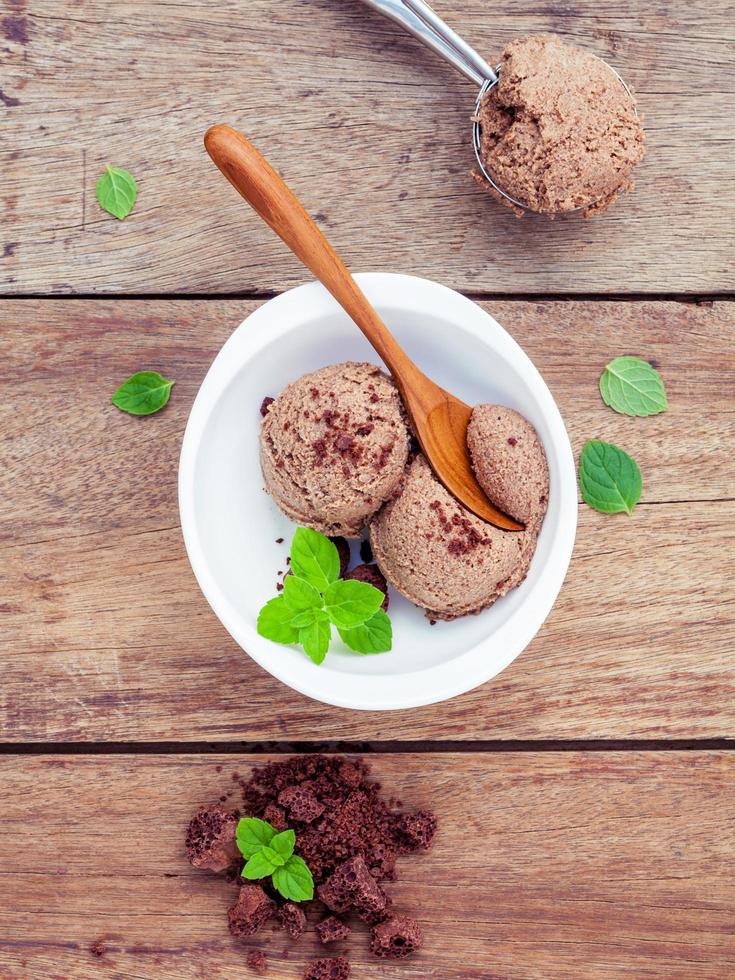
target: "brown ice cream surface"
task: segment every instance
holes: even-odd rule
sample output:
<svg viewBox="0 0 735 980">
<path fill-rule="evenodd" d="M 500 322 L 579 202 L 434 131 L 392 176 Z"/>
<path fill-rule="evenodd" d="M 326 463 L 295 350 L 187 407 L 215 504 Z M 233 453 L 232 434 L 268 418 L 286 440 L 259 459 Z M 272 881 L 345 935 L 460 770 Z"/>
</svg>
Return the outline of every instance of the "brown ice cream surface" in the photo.
<svg viewBox="0 0 735 980">
<path fill-rule="evenodd" d="M 267 407 L 261 428 L 260 459 L 266 489 L 289 519 L 329 535 L 357 536 L 375 511 L 396 492 L 403 475 L 409 448 L 409 433 L 401 400 L 394 383 L 373 364 L 347 362 L 322 368 L 293 382 Z"/>
<path fill-rule="evenodd" d="M 509 533 L 485 523 L 457 502 L 437 479 L 421 454 L 410 463 L 399 495 L 385 505 L 370 523 L 370 537 L 375 559 L 389 583 L 411 601 L 426 609 L 430 618 L 447 620 L 481 611 L 524 580 L 534 552 L 548 497 L 548 470 L 542 446 L 530 424 L 514 411 L 496 406 L 478 406 L 473 413 L 468 441 L 479 482 L 492 501 L 500 508 L 527 523 L 525 532 Z"/>
<path fill-rule="evenodd" d="M 563 42 L 554 35 L 538 35 L 513 41 L 503 50 L 498 84 L 486 94 L 480 110 L 481 154 L 486 170 L 503 190 L 535 211 L 558 213 L 582 207 L 588 215 L 605 210 L 621 192 L 632 188 L 631 172 L 644 156 L 644 134 L 632 100 L 610 67 L 595 55 Z M 507 204 L 480 173 L 473 176 L 497 198 Z"/>
</svg>

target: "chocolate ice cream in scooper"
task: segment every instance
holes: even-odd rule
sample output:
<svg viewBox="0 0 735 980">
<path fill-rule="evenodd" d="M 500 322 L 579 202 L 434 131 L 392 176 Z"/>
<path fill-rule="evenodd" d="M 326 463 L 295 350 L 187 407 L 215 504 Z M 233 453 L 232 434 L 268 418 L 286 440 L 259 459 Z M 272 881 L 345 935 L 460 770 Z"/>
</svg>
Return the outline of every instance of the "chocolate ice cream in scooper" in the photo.
<svg viewBox="0 0 735 980">
<path fill-rule="evenodd" d="M 588 216 L 605 210 L 621 192 L 632 188 L 631 172 L 644 155 L 644 136 L 632 93 L 615 70 L 603 60 L 552 35 L 529 36 L 509 43 L 503 51 L 501 64 L 493 69 L 472 47 L 447 26 L 424 0 L 363 0 L 368 5 L 391 18 L 479 87 L 473 119 L 472 140 L 478 168 L 473 175 L 494 197 L 521 215 L 529 211 L 551 215 L 581 211 Z"/>
</svg>

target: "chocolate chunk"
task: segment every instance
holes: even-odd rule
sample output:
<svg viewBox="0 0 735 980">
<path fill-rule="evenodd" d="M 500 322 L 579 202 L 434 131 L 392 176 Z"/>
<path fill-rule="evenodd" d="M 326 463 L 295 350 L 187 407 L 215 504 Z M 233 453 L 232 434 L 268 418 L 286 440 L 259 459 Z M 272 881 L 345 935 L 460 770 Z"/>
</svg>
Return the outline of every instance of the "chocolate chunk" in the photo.
<svg viewBox="0 0 735 980">
<path fill-rule="evenodd" d="M 278 802 L 286 809 L 293 820 L 304 823 L 311 823 L 323 814 L 325 809 L 324 804 L 320 803 L 310 789 L 294 785 L 286 788 L 278 795 Z"/>
<path fill-rule="evenodd" d="M 202 808 L 191 820 L 187 829 L 186 846 L 188 860 L 196 868 L 206 869 L 217 872 L 223 871 L 233 863 L 238 854 L 235 836 L 237 821 L 234 814 L 219 803 L 210 806 Z"/>
<path fill-rule="evenodd" d="M 267 395 L 263 400 L 260 407 L 260 413 L 262 417 L 265 417 L 268 411 L 269 407 L 275 400 L 275 399 Z"/>
<path fill-rule="evenodd" d="M 236 904 L 228 910 L 228 919 L 230 932 L 237 937 L 250 936 L 257 932 L 266 920 L 276 912 L 276 905 L 266 894 L 260 885 L 248 884 L 241 887 Z"/>
<path fill-rule="evenodd" d="M 351 933 L 351 928 L 344 922 L 336 916 L 329 916 L 320 922 L 315 926 L 315 930 L 321 943 L 325 945 L 344 939 Z"/>
<path fill-rule="evenodd" d="M 263 813 L 263 819 L 272 825 L 276 830 L 280 832 L 288 828 L 288 821 L 285 810 L 274 803 L 269 803 Z"/>
<path fill-rule="evenodd" d="M 318 959 L 309 964 L 303 976 L 303 980 L 348 980 L 351 971 L 349 961 L 344 957 L 338 957 L 334 958 L 324 958 Z"/>
<path fill-rule="evenodd" d="M 340 562 L 340 577 L 344 577 L 350 562 L 350 548 L 349 544 L 345 538 L 340 536 L 329 538 L 337 548 Z"/>
<path fill-rule="evenodd" d="M 259 975 L 267 975 L 268 967 L 267 958 L 264 952 L 259 950 L 252 950 L 247 955 L 246 962 L 249 969 Z"/>
<path fill-rule="evenodd" d="M 388 586 L 385 578 L 377 565 L 378 564 L 361 564 L 352 569 L 345 577 L 346 580 L 354 580 L 368 583 L 384 593 L 385 597 L 381 608 L 387 612 L 389 605 Z"/>
<path fill-rule="evenodd" d="M 410 850 L 420 849 L 429 849 L 437 828 L 437 819 L 433 813 L 424 810 L 420 810 L 413 813 L 404 814 L 399 821 L 398 830 L 398 835 L 403 848 Z"/>
<path fill-rule="evenodd" d="M 335 871 L 317 890 L 317 895 L 331 911 L 339 913 L 351 909 L 368 922 L 380 921 L 390 903 L 389 898 L 369 871 L 363 858 L 358 855 L 339 865 Z"/>
<path fill-rule="evenodd" d="M 286 902 L 279 910 L 278 917 L 286 931 L 292 939 L 296 940 L 302 935 L 306 927 L 306 917 L 302 908 L 291 902 Z"/>
<path fill-rule="evenodd" d="M 375 926 L 372 931 L 370 950 L 375 956 L 393 958 L 403 958 L 420 949 L 423 941 L 422 933 L 417 921 L 406 915 L 396 914 Z"/>
</svg>

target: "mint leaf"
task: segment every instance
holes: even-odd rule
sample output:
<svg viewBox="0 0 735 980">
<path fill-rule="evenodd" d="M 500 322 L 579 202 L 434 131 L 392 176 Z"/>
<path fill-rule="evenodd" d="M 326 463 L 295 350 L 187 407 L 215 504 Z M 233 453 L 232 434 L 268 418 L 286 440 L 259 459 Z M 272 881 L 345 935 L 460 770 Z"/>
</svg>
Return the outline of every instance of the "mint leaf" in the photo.
<svg viewBox="0 0 735 980">
<path fill-rule="evenodd" d="M 340 565 L 339 556 L 335 545 L 325 536 L 309 528 L 298 528 L 294 535 L 291 548 L 291 570 L 295 576 L 305 580 L 315 588 L 322 592 L 339 577 Z"/>
<path fill-rule="evenodd" d="M 159 373 L 150 371 L 142 371 L 131 376 L 119 387 L 112 397 L 112 403 L 121 410 L 134 415 L 141 416 L 155 413 L 165 406 L 169 399 L 171 389 L 174 382 L 163 378 Z"/>
<path fill-rule="evenodd" d="M 273 872 L 272 880 L 275 888 L 284 898 L 299 902 L 312 899 L 314 894 L 313 878 L 308 867 L 301 857 L 293 854 L 282 868 L 281 866 Z"/>
<path fill-rule="evenodd" d="M 325 612 L 317 609 L 314 613 L 315 619 L 309 626 L 299 629 L 299 641 L 307 654 L 317 666 L 322 663 L 328 650 L 331 638 L 331 628 L 329 618 Z"/>
<path fill-rule="evenodd" d="M 258 880 L 273 874 L 276 869 L 283 861 L 276 853 L 266 846 L 257 851 L 247 862 L 242 871 L 242 876 L 251 880 Z M 274 855 L 278 859 L 277 863 L 272 859 Z"/>
<path fill-rule="evenodd" d="M 116 168 L 108 166 L 96 183 L 96 196 L 101 208 L 122 221 L 131 211 L 137 196 L 137 183 L 130 172 L 121 168 Z"/>
<path fill-rule="evenodd" d="M 324 599 L 327 613 L 332 622 L 339 628 L 350 629 L 360 625 L 372 617 L 375 612 L 379 609 L 384 599 L 383 593 L 370 584 L 354 580 L 338 580 L 330 585 L 324 592 Z"/>
<path fill-rule="evenodd" d="M 265 846 L 269 845 L 278 832 L 267 822 L 257 818 L 241 818 L 238 823 L 236 830 L 236 839 L 239 850 L 247 860 Z"/>
<path fill-rule="evenodd" d="M 632 356 L 621 356 L 610 362 L 605 368 L 599 382 L 600 392 L 604 403 L 619 413 L 631 416 L 644 417 L 664 412 L 669 408 L 663 382 L 658 372 L 645 360 Z"/>
<path fill-rule="evenodd" d="M 283 864 L 287 861 L 293 853 L 295 842 L 295 831 L 291 829 L 287 829 L 273 837 L 269 846 L 273 850 L 281 857 Z"/>
<path fill-rule="evenodd" d="M 392 648 L 392 624 L 384 610 L 379 609 L 371 618 L 359 626 L 349 629 L 338 629 L 339 634 L 345 644 L 353 651 L 363 654 L 372 654 L 386 652 Z"/>
<path fill-rule="evenodd" d="M 261 608 L 257 622 L 257 631 L 260 635 L 277 643 L 284 644 L 299 643 L 298 629 L 291 623 L 295 615 L 293 610 L 286 602 L 282 595 L 270 600 Z"/>
<path fill-rule="evenodd" d="M 598 511 L 605 513 L 625 512 L 631 514 L 635 505 L 640 498 L 642 490 L 642 476 L 636 463 L 626 452 L 611 444 L 596 440 L 590 440 L 584 445 L 579 464 L 579 480 L 583 498 L 588 505 Z"/>
<path fill-rule="evenodd" d="M 284 578 L 282 595 L 287 605 L 295 612 L 300 612 L 311 609 L 322 609 L 324 604 L 321 593 L 304 579 L 291 575 Z"/>
</svg>

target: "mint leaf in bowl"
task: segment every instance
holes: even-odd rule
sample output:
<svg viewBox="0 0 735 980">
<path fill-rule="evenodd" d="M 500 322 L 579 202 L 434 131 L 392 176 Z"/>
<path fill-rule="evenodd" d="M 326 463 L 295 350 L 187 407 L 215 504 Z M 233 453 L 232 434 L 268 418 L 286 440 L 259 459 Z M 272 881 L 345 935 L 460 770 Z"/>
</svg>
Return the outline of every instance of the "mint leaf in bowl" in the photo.
<svg viewBox="0 0 735 980">
<path fill-rule="evenodd" d="M 303 579 L 321 592 L 339 578 L 340 566 L 339 554 L 335 545 L 324 535 L 309 528 L 298 528 L 294 535 L 291 550 L 291 570 L 295 576 Z"/>
<path fill-rule="evenodd" d="M 324 592 L 324 600 L 327 614 L 332 622 L 339 628 L 349 629 L 354 628 L 364 623 L 374 615 L 380 607 L 385 597 L 382 592 L 370 584 L 354 580 L 340 580 L 331 584 Z"/>
<path fill-rule="evenodd" d="M 650 363 L 638 357 L 630 356 L 620 356 L 611 361 L 605 368 L 599 382 L 600 392 L 604 403 L 620 414 L 639 417 L 645 417 L 665 412 L 669 407 L 663 382 L 658 372 Z"/>
<path fill-rule="evenodd" d="M 602 513 L 613 513 L 624 512 L 630 515 L 642 492 L 642 478 L 640 470 L 635 461 L 626 453 L 615 445 L 597 440 L 590 440 L 584 445 L 579 464 L 579 481 L 583 498 L 590 507 Z"/>
<path fill-rule="evenodd" d="M 381 608 L 368 620 L 359 626 L 348 629 L 338 629 L 339 634 L 345 645 L 355 652 L 363 654 L 373 654 L 391 651 L 392 643 L 392 625 L 388 616 Z"/>
</svg>

